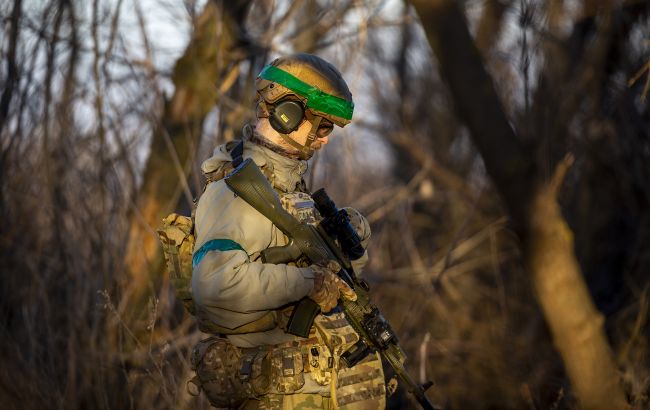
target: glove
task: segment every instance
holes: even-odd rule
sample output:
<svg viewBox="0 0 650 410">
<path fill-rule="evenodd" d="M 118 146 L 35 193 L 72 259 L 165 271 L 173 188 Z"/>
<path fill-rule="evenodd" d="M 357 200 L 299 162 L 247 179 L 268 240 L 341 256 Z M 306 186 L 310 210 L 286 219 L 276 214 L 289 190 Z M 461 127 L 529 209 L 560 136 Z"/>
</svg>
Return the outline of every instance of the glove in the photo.
<svg viewBox="0 0 650 410">
<path fill-rule="evenodd" d="M 357 299 L 356 293 L 341 279 L 336 275 L 341 269 L 340 265 L 334 261 L 328 261 L 328 262 L 310 265 L 314 272 L 314 287 L 307 296 L 319 305 L 323 313 L 327 313 L 337 306 L 339 297 L 343 297 L 353 301 Z"/>
</svg>

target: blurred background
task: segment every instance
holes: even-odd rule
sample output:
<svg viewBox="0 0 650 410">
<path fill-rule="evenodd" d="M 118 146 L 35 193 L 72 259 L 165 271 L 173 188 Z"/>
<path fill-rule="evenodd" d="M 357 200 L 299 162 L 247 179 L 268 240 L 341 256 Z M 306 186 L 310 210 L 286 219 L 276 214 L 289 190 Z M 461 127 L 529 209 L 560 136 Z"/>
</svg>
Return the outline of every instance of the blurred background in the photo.
<svg viewBox="0 0 650 410">
<path fill-rule="evenodd" d="M 354 206 L 368 217 L 373 233 L 366 276 L 374 299 L 394 327 L 408 356 L 407 367 L 417 381 L 435 381 L 427 396 L 447 409 L 573 409 L 599 387 L 575 368 L 616 380 L 613 396 L 623 396 L 632 409 L 650 409 L 650 247 L 650 106 L 650 5 L 647 1 L 531 0 L 404 1 L 400 0 L 200 0 L 0 0 L 0 405 L 4 408 L 209 408 L 206 399 L 188 396 L 189 352 L 202 335 L 171 289 L 155 231 L 163 216 L 174 211 L 188 215 L 204 184 L 199 167 L 217 145 L 240 137 L 243 125 L 254 120 L 254 78 L 266 62 L 292 52 L 316 53 L 338 67 L 351 87 L 356 106 L 352 124 L 335 132 L 330 144 L 309 163 L 308 186 L 313 190 L 324 186 L 338 205 Z M 540 218 L 534 197 L 546 186 L 556 187 L 551 195 L 562 211 Z M 565 241 L 549 241 L 557 247 L 539 257 L 545 226 L 562 223 Z M 586 336 L 577 325 L 556 323 L 584 311 L 598 330 Z M 406 392 L 399 390 L 389 401 L 389 408 L 416 408 Z M 574 351 L 587 352 L 600 342 L 602 360 L 584 359 Z M 564 270 L 556 255 L 577 263 Z M 561 273 L 573 282 L 548 282 Z M 591 363 L 612 363 L 593 373 Z"/>
</svg>

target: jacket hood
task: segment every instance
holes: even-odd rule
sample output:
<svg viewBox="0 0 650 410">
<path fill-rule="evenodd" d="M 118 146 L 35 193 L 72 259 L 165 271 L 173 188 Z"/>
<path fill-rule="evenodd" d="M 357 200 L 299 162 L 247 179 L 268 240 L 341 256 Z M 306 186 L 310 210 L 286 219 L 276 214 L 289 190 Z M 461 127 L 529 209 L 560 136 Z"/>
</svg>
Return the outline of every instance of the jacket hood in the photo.
<svg viewBox="0 0 650 410">
<path fill-rule="evenodd" d="M 272 174 L 273 177 L 271 182 L 274 187 L 284 192 L 291 192 L 296 190 L 296 186 L 299 184 L 308 168 L 307 161 L 289 158 L 245 139 L 244 146 L 243 159 L 250 158 L 261 168 L 264 168 L 267 174 Z M 233 146 L 229 143 L 216 147 L 211 157 L 202 163 L 201 168 L 204 175 L 215 171 L 225 164 L 232 161 L 232 157 L 229 151 Z"/>
</svg>

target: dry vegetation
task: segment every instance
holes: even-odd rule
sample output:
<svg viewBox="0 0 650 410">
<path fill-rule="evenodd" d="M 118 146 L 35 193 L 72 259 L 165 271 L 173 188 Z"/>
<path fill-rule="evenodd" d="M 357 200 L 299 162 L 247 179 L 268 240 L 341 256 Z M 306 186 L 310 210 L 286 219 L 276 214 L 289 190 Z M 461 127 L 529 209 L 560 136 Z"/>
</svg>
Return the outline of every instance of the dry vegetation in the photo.
<svg viewBox="0 0 650 410">
<path fill-rule="evenodd" d="M 488 111 L 483 87 L 465 91 L 454 87 L 450 72 L 468 75 L 476 64 L 463 65 L 445 55 L 436 41 L 464 48 L 450 32 L 431 33 L 431 18 L 439 18 L 441 0 L 406 8 L 400 0 L 212 1 L 151 1 L 195 29 L 173 69 L 157 60 L 162 52 L 147 29 L 153 15 L 142 2 L 127 0 L 54 0 L 38 2 L 4 0 L 0 5 L 0 84 L 0 405 L 4 408 L 208 408 L 206 401 L 186 394 L 189 349 L 203 336 L 171 292 L 154 232 L 158 219 L 173 210 L 189 213 L 192 197 L 202 189 L 198 166 L 217 143 L 237 137 L 242 125 L 252 119 L 252 78 L 273 55 L 295 51 L 317 52 L 342 69 L 358 102 L 354 125 L 345 129 L 312 164 L 309 182 L 314 189 L 325 185 L 336 202 L 356 207 L 369 217 L 373 231 L 367 275 L 377 301 L 408 351 L 411 374 L 436 381 L 429 397 L 448 409 L 571 409 L 579 405 L 570 362 L 554 330 L 552 316 L 572 313 L 547 311 L 528 255 L 536 237 L 519 226 L 530 202 L 525 190 L 513 194 L 494 173 L 494 163 L 508 169 L 508 140 L 495 139 L 482 146 L 476 134 L 491 136 L 501 125 L 494 116 L 485 118 L 478 133 L 470 114 Z M 567 151 L 575 158 L 557 195 L 575 245 L 562 248 L 577 260 L 595 305 L 605 318 L 605 332 L 625 397 L 634 410 L 650 407 L 650 248 L 650 112 L 647 98 L 650 7 L 643 1 L 599 2 L 478 0 L 463 2 L 468 25 L 508 120 L 536 173 L 535 181 L 548 182 Z M 400 391 L 390 401 L 391 408 L 414 407 L 407 395 Z M 536 186 L 526 173 L 519 180 Z M 554 262 L 552 254 L 538 263 Z"/>
</svg>

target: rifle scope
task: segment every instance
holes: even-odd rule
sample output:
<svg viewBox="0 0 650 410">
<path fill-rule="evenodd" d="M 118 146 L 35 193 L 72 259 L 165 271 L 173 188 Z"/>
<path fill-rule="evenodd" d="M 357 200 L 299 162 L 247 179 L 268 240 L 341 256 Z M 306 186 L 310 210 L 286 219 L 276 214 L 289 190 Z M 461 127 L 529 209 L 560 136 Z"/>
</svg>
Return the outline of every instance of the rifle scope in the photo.
<svg viewBox="0 0 650 410">
<path fill-rule="evenodd" d="M 334 203 L 329 197 L 322 187 L 312 195 L 316 208 L 324 218 L 321 222 L 321 225 L 328 235 L 338 240 L 342 250 L 346 253 L 351 260 L 355 260 L 363 256 L 365 250 L 361 244 L 361 241 L 356 231 L 350 223 L 348 214 L 343 210 L 339 210 Z"/>
</svg>

